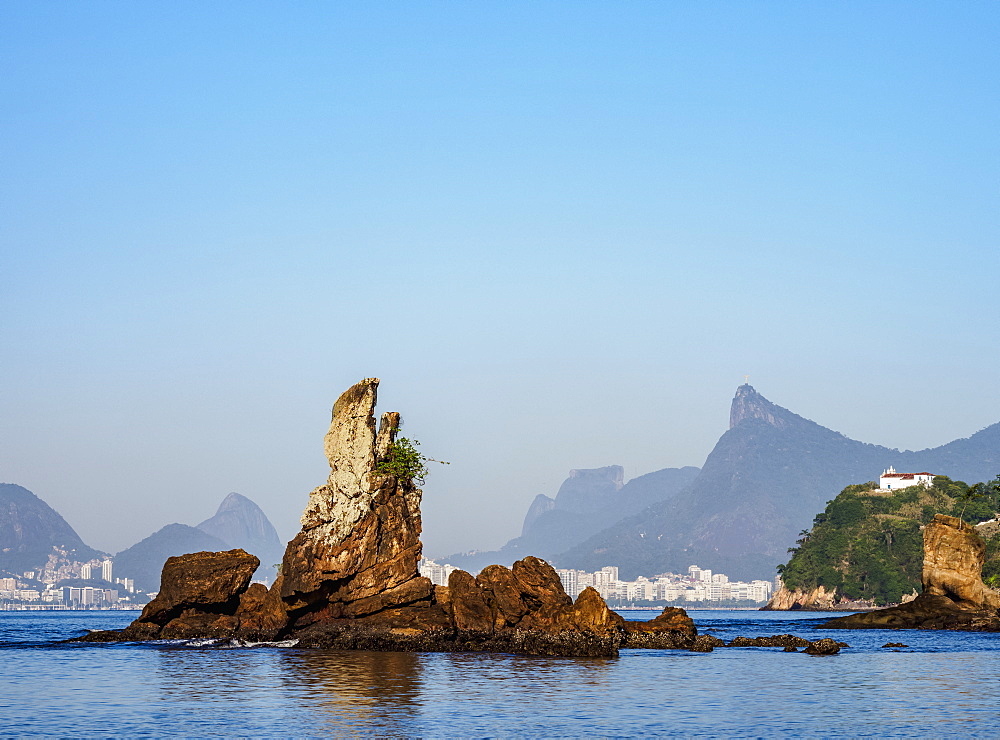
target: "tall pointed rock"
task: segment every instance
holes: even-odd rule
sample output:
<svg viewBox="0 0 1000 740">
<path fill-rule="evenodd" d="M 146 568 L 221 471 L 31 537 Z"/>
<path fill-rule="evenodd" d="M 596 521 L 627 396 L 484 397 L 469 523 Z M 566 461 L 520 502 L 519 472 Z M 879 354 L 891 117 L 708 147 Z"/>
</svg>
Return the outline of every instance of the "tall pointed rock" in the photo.
<svg viewBox="0 0 1000 740">
<path fill-rule="evenodd" d="M 345 391 L 334 405 L 332 422 L 324 443 L 331 470 L 327 483 L 313 490 L 301 519 L 302 530 L 287 546 L 282 568 L 280 591 L 296 627 L 331 619 L 365 617 L 419 602 L 430 603 L 433 587 L 429 580 L 419 576 L 418 564 L 421 554 L 420 490 L 412 482 L 376 472 L 377 463 L 388 454 L 399 424 L 399 413 L 384 413 L 377 431 L 374 415 L 378 379 L 368 378 Z"/>
</svg>

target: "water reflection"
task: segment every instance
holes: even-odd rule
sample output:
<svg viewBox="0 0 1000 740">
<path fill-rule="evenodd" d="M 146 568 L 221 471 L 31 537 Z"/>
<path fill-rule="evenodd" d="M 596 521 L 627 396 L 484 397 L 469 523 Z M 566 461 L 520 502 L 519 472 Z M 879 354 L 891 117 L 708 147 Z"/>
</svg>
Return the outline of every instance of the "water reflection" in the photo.
<svg viewBox="0 0 1000 740">
<path fill-rule="evenodd" d="M 308 705 L 311 712 L 318 713 L 317 720 L 323 734 L 341 734 L 353 732 L 374 732 L 390 734 L 412 734 L 413 722 L 419 710 L 422 690 L 422 664 L 424 656 L 414 653 L 310 650 L 306 651 L 284 651 L 280 653 L 281 680 L 287 692 L 299 702 Z"/>
<path fill-rule="evenodd" d="M 724 615 L 703 615 L 698 627 L 716 626 L 727 635 L 791 632 L 809 637 L 834 636 L 852 644 L 838 656 L 818 658 L 771 649 L 725 648 L 706 655 L 682 651 L 624 650 L 618 660 L 558 659 L 489 654 L 366 653 L 265 648 L 192 647 L 175 644 L 42 645 L 39 635 L 67 636 L 57 620 L 38 616 L 32 631 L 15 620 L 0 626 L 8 640 L 0 682 L 0 713 L 6 735 L 251 736 L 461 735 L 465 736 L 644 735 L 970 735 L 995 736 L 1000 722 L 1000 635 L 939 632 L 820 632 L 811 622 L 752 615 L 726 620 Z M 881 648 L 888 640 L 912 645 L 899 653 Z"/>
</svg>

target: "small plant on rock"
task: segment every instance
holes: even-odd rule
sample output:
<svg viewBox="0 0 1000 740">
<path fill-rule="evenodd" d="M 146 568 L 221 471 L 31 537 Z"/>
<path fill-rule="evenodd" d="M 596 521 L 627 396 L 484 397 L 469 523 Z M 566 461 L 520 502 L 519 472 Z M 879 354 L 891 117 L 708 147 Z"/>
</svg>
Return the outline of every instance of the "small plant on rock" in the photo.
<svg viewBox="0 0 1000 740">
<path fill-rule="evenodd" d="M 390 445 L 387 457 L 376 465 L 375 472 L 382 475 L 391 475 L 401 479 L 411 480 L 419 485 L 423 485 L 426 477 L 429 473 L 426 462 L 438 462 L 442 464 L 450 464 L 445 462 L 426 457 L 417 448 L 420 444 L 418 440 L 399 437 Z"/>
</svg>

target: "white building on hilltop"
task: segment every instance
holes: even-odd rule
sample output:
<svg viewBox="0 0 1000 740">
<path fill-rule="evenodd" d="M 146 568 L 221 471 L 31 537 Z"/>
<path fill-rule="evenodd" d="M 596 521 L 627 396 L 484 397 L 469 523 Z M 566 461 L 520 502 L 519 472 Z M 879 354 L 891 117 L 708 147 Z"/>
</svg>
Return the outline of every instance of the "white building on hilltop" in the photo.
<svg viewBox="0 0 1000 740">
<path fill-rule="evenodd" d="M 880 490 L 887 490 L 900 489 L 917 485 L 921 485 L 925 487 L 930 487 L 933 481 L 935 475 L 927 472 L 915 473 L 897 473 L 891 465 L 881 475 L 879 481 L 879 486 Z"/>
</svg>

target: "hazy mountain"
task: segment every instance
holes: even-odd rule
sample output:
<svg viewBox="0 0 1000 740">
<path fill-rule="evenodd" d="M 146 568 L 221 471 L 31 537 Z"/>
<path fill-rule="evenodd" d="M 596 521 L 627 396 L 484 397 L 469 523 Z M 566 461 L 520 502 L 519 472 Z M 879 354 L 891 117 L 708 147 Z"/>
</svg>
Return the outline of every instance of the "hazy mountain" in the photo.
<svg viewBox="0 0 1000 740">
<path fill-rule="evenodd" d="M 235 492 L 227 495 L 213 516 L 194 527 L 182 524 L 170 524 L 115 556 L 115 576 L 135 578 L 137 587 L 147 591 L 157 591 L 162 568 L 167 558 L 200 551 L 222 551 L 240 548 L 258 557 L 261 563 L 257 576 L 270 579 L 275 575 L 273 564 L 281 562 L 285 550 L 273 526 L 262 510 L 249 498 Z"/>
<path fill-rule="evenodd" d="M 203 551 L 217 552 L 232 549 L 226 542 L 196 527 L 174 523 L 166 526 L 127 549 L 117 554 L 114 559 L 115 576 L 123 578 L 127 577 L 135 580 L 136 587 L 144 591 L 158 591 L 161 572 L 167 558 L 184 554 Z"/>
<path fill-rule="evenodd" d="M 624 483 L 624 469 L 616 465 L 593 469 L 571 470 L 554 498 L 539 494 L 533 501 L 524 519 L 521 536 L 510 541 L 499 550 L 451 555 L 443 560 L 457 566 L 477 570 L 491 563 L 508 565 L 527 555 L 549 558 L 581 542 L 615 522 L 643 510 L 652 503 L 669 499 L 693 481 L 699 471 L 697 467 L 669 468 L 644 475 Z"/>
<path fill-rule="evenodd" d="M 50 555 L 56 554 L 59 559 L 69 561 L 86 561 L 101 557 L 105 554 L 87 546 L 69 524 L 56 511 L 30 491 L 16 484 L 1 483 L 0 488 L 0 569 L 18 574 L 28 570 L 39 570 L 49 559 Z"/>
<path fill-rule="evenodd" d="M 230 547 L 225 549 L 241 548 L 259 558 L 263 569 L 273 575 L 273 565 L 281 562 L 284 552 L 284 546 L 281 542 L 274 527 L 261 509 L 250 499 L 235 492 L 229 494 L 222 502 L 214 516 L 198 524 L 197 528 L 227 543 Z"/>
<path fill-rule="evenodd" d="M 670 571 L 682 572 L 691 564 L 724 572 L 735 578 L 772 578 L 775 566 L 787 559 L 786 549 L 794 544 L 798 533 L 811 525 L 814 516 L 847 485 L 873 480 L 890 464 L 902 472 L 930 472 L 969 482 L 992 479 L 1000 470 L 1000 423 L 935 449 L 905 452 L 855 441 L 771 403 L 747 384 L 738 389 L 731 408 L 730 430 L 723 434 L 692 484 L 672 499 L 655 503 L 553 558 L 557 566 L 592 570 L 608 565 L 618 565 L 624 578 Z"/>
</svg>

